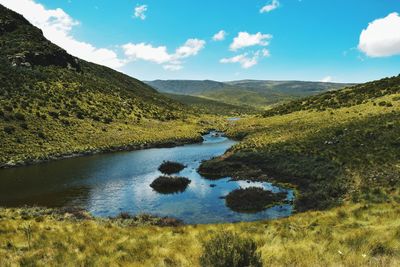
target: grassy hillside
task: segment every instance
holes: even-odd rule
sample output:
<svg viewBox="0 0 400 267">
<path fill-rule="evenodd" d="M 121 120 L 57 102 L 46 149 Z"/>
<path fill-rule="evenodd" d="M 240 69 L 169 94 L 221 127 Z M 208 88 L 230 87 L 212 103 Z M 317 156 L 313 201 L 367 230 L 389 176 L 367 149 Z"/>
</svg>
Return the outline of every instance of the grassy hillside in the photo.
<svg viewBox="0 0 400 267">
<path fill-rule="evenodd" d="M 115 147 L 163 142 L 173 142 L 178 139 L 193 140 L 199 137 L 199 132 L 203 126 L 198 126 L 194 118 L 190 118 L 190 111 L 183 105 L 160 94 L 144 83 L 105 67 L 90 63 L 74 57 L 44 38 L 41 31 L 33 26 L 20 15 L 0 6 L 0 137 L 2 149 L 0 151 L 0 166 L 11 165 L 26 161 L 35 161 L 72 153 L 80 153 L 84 151 L 108 150 Z"/>
<path fill-rule="evenodd" d="M 214 100 L 203 97 L 194 96 L 188 95 L 181 95 L 175 94 L 163 93 L 164 95 L 181 103 L 189 106 L 198 112 L 198 113 L 205 114 L 223 115 L 230 116 L 239 116 L 249 114 L 255 114 L 260 112 L 254 108 L 250 107 L 236 105 L 228 104 Z"/>
<path fill-rule="evenodd" d="M 165 81 L 157 80 L 147 83 L 161 92 L 164 92 L 185 95 L 200 96 L 228 104 L 242 106 L 252 106 L 258 108 L 265 108 L 278 103 L 286 102 L 290 100 L 312 95 L 349 86 L 350 84 L 329 83 L 315 82 L 291 81 L 269 81 L 247 80 L 227 82 L 203 81 L 177 80 L 169 80 Z"/>
<path fill-rule="evenodd" d="M 390 107 L 391 103 L 387 102 L 378 101 L 378 98 L 387 95 L 398 93 L 400 92 L 400 75 L 396 77 L 387 78 L 367 83 L 349 87 L 343 90 L 327 92 L 313 97 L 302 99 L 278 106 L 270 110 L 265 113 L 266 116 L 286 114 L 302 110 L 311 110 L 322 111 L 328 109 L 338 109 L 344 107 L 349 107 L 372 101 L 374 105 L 386 106 Z"/>
<path fill-rule="evenodd" d="M 244 119 L 227 129 L 229 135 L 244 139 L 232 149 L 227 155 L 203 164 L 201 170 L 204 174 L 223 177 L 231 175 L 239 178 L 250 176 L 258 180 L 272 180 L 293 185 L 298 189 L 299 195 L 296 201 L 297 210 L 302 211 L 310 209 L 326 209 L 340 204 L 346 201 L 357 201 L 383 202 L 393 199 L 399 199 L 400 167 L 400 94 L 394 88 L 398 88 L 399 82 L 398 76 L 340 91 L 306 99 L 300 103 L 313 103 L 300 111 L 261 118 Z M 342 96 L 351 95 L 343 105 L 315 109 L 333 101 L 327 100 L 326 95 Z M 282 108 L 281 106 L 271 110 L 268 114 L 278 113 Z M 283 106 L 284 107 L 296 107 L 296 101 Z M 358 94 L 359 88 L 368 88 Z M 388 88 L 386 84 L 393 84 Z"/>
</svg>

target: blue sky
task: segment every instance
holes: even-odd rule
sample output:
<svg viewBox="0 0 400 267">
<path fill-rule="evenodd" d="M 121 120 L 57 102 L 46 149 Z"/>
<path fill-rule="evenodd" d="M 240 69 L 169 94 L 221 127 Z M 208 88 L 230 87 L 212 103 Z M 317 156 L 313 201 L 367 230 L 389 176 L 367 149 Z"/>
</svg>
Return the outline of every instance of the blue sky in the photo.
<svg viewBox="0 0 400 267">
<path fill-rule="evenodd" d="M 0 0 L 1 3 L 21 13 L 37 26 L 45 28 L 45 36 L 71 52 L 86 59 L 107 65 L 142 80 L 165 79 L 199 79 L 228 80 L 251 79 L 289 80 L 319 80 L 345 82 L 362 82 L 400 74 L 400 67 L 400 15 L 400 0 L 263 0 L 170 0 L 166 1 L 146 0 L 136 1 L 128 0 Z M 90 45 L 91 50 L 80 49 L 78 43 L 76 47 L 68 47 L 69 42 L 63 41 L 63 33 L 74 42 L 81 42 Z M 28 8 L 30 4 L 41 5 L 45 13 L 38 19 L 39 12 L 32 12 L 33 8 Z M 213 35 L 222 30 L 226 33 L 223 40 L 213 40 Z M 365 48 L 359 48 L 362 30 L 366 30 L 363 42 Z M 53 22 L 60 24 L 61 33 L 55 32 Z M 101 62 L 102 57 L 110 57 L 106 63 Z M 243 33 L 234 46 L 234 38 Z"/>
</svg>

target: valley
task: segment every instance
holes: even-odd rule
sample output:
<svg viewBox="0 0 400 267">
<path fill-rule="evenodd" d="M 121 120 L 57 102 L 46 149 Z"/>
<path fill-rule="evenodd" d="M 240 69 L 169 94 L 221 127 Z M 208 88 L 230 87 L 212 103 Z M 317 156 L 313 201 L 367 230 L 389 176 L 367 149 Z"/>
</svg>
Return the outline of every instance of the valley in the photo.
<svg viewBox="0 0 400 267">
<path fill-rule="evenodd" d="M 400 75 L 363 83 L 251 80 L 220 82 L 209 80 L 157 80 L 143 82 L 115 70 L 75 57 L 45 38 L 42 31 L 20 15 L 0 4 L 0 266 L 203 266 L 211 257 L 245 258 L 250 249 L 257 266 L 399 266 L 400 260 Z M 218 235 L 234 237 L 218 242 Z M 206 255 L 207 247 L 217 255 Z M 231 247 L 239 247 L 238 251 L 231 252 Z"/>
</svg>

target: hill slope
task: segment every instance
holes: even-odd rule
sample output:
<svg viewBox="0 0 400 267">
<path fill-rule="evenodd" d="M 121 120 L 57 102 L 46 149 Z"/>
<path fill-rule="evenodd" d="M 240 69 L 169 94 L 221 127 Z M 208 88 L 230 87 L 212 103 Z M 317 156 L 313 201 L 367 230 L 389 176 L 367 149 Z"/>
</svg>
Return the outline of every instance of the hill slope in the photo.
<svg viewBox="0 0 400 267">
<path fill-rule="evenodd" d="M 311 97 L 279 106 L 267 111 L 265 118 L 249 118 L 238 121 L 235 126 L 227 127 L 227 133 L 232 136 L 244 139 L 223 157 L 204 163 L 200 169 L 204 175 L 222 177 L 231 176 L 239 178 L 249 177 L 259 180 L 272 180 L 290 184 L 298 189 L 299 195 L 296 201 L 297 210 L 324 209 L 349 201 L 384 202 L 392 200 L 400 201 L 400 169 L 400 76 L 385 79 Z"/>
<path fill-rule="evenodd" d="M 74 57 L 44 38 L 40 29 L 33 26 L 22 16 L 0 5 L 0 138 L 2 142 L 0 153 L 0 165 L 11 165 L 29 160 L 33 161 L 70 153 L 77 153 L 89 150 L 101 150 L 120 146 L 179 139 L 198 138 L 197 127 L 184 122 L 189 112 L 185 106 L 160 94 L 144 83 L 105 67 L 90 63 Z M 149 127 L 166 127 L 163 135 L 153 132 Z"/>
<path fill-rule="evenodd" d="M 259 112 L 254 108 L 245 106 L 233 105 L 207 98 L 198 96 L 163 93 L 164 95 L 181 103 L 187 105 L 195 110 L 199 113 L 206 114 L 222 115 L 233 116 L 239 116 L 249 114 L 255 114 Z"/>
<path fill-rule="evenodd" d="M 207 80 L 203 81 L 189 80 L 156 80 L 147 83 L 161 92 L 196 96 L 200 96 L 214 100 L 234 105 L 247 106 L 251 106 L 260 108 L 302 97 L 313 95 L 331 90 L 335 90 L 341 88 L 352 85 L 349 84 L 313 82 L 293 81 L 271 81 L 249 80 L 226 82 L 219 82 Z"/>
</svg>

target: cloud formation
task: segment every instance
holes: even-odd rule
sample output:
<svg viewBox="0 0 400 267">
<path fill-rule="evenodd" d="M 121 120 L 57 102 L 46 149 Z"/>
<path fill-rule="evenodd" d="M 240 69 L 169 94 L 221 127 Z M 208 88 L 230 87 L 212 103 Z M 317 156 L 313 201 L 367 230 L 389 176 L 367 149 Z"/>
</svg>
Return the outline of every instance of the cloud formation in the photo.
<svg viewBox="0 0 400 267">
<path fill-rule="evenodd" d="M 124 53 L 128 58 L 131 61 L 141 60 L 153 62 L 159 64 L 164 64 L 163 68 L 167 70 L 172 70 L 174 71 L 182 69 L 182 59 L 197 55 L 201 49 L 203 49 L 205 45 L 205 41 L 197 39 L 188 39 L 184 44 L 176 49 L 175 53 L 169 54 L 166 46 L 161 46 L 155 47 L 150 44 L 142 43 L 136 44 L 132 43 L 128 43 L 122 46 Z"/>
<path fill-rule="evenodd" d="M 219 62 L 224 64 L 231 63 L 238 63 L 240 64 L 242 68 L 247 69 L 252 67 L 258 64 L 258 60 L 262 57 L 269 57 L 270 55 L 269 50 L 265 49 L 263 49 L 255 52 L 251 54 L 247 53 L 242 54 L 229 58 L 222 58 Z"/>
<path fill-rule="evenodd" d="M 141 5 L 136 7 L 135 6 L 134 13 L 134 17 L 136 18 L 140 18 L 138 19 L 144 20 L 146 19 L 146 15 L 145 13 L 147 10 L 147 5 Z"/>
<path fill-rule="evenodd" d="M 276 9 L 280 6 L 280 4 L 278 0 L 272 0 L 270 3 L 264 6 L 260 9 L 260 13 L 268 13 Z"/>
<path fill-rule="evenodd" d="M 73 27 L 79 25 L 79 22 L 74 19 L 60 8 L 54 9 L 46 9 L 43 5 L 39 4 L 32 0 L 14 0 L 10 1 L 6 0 L 0 0 L 0 4 L 1 4 L 22 15 L 35 26 L 39 28 L 43 31 L 44 36 L 52 42 L 63 48 L 70 54 L 88 61 L 114 68 L 121 68 L 125 63 L 125 61 L 118 58 L 117 54 L 112 50 L 104 48 L 98 48 L 89 43 L 76 40 L 71 33 Z"/>
<path fill-rule="evenodd" d="M 235 51 L 236 51 L 242 48 L 259 45 L 257 46 L 266 46 L 269 44 L 268 40 L 272 39 L 272 35 L 268 34 L 263 34 L 259 32 L 255 34 L 250 34 L 247 32 L 239 32 L 237 38 L 236 36 L 230 46 L 230 50 Z"/>
<path fill-rule="evenodd" d="M 214 34 L 213 38 L 211 38 L 215 41 L 223 41 L 225 39 L 226 33 L 224 30 L 220 30 L 218 33 Z"/>
<path fill-rule="evenodd" d="M 368 56 L 371 57 L 386 57 L 396 55 L 400 55 L 400 15 L 395 12 L 390 14 L 384 18 L 377 19 L 369 24 L 367 28 L 363 30 L 360 36 L 358 48 Z"/>
</svg>

